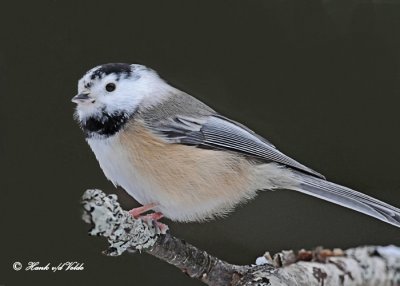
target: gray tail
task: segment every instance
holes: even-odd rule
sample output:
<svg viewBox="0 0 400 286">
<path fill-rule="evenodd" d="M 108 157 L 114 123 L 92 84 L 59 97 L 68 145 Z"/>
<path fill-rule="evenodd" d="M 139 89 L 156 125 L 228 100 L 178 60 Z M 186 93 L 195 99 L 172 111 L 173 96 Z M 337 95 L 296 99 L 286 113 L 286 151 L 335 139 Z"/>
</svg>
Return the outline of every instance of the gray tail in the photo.
<svg viewBox="0 0 400 286">
<path fill-rule="evenodd" d="M 400 227 L 400 209 L 383 202 L 374 198 L 351 189 L 328 181 L 300 173 L 301 172 L 295 172 L 296 178 L 301 184 L 294 190 L 337 204 L 357 211 L 368 215 L 393 225 Z"/>
</svg>

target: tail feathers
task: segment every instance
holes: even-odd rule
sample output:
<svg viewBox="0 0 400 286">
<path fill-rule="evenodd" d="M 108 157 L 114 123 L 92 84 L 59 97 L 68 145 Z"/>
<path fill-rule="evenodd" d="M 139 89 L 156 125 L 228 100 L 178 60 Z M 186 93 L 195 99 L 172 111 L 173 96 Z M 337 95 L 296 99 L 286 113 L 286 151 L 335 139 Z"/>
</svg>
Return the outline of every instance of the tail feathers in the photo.
<svg viewBox="0 0 400 286">
<path fill-rule="evenodd" d="M 303 193 L 352 209 L 376 218 L 390 224 L 400 227 L 400 209 L 364 194 L 343 186 L 318 178 L 298 173 L 296 177 L 300 183 L 296 190 Z"/>
</svg>

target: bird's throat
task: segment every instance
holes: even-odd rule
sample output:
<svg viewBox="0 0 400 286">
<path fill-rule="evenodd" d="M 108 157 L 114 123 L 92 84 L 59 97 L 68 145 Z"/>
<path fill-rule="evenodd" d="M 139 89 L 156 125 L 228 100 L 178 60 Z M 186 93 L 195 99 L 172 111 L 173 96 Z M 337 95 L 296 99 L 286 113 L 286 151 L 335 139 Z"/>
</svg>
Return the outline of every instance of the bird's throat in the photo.
<svg viewBox="0 0 400 286">
<path fill-rule="evenodd" d="M 115 134 L 122 129 L 131 116 L 131 115 L 125 112 L 119 112 L 111 114 L 107 113 L 108 112 L 103 111 L 101 116 L 90 117 L 82 121 L 81 122 L 81 126 L 85 134 L 86 138 L 98 137 L 102 137 L 107 138 Z"/>
</svg>

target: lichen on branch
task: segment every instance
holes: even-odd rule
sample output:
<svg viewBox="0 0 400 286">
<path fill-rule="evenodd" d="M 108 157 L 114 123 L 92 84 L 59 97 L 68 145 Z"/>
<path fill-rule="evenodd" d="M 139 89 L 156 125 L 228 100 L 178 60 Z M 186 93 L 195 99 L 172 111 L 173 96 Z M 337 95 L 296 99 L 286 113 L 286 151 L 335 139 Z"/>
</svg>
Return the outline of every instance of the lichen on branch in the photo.
<svg viewBox="0 0 400 286">
<path fill-rule="evenodd" d="M 133 218 L 129 213 L 123 210 L 118 202 L 116 194 L 107 195 L 103 192 L 97 189 L 90 189 L 85 192 L 82 198 L 84 213 L 82 217 L 85 222 L 90 223 L 92 227 L 89 232 L 89 235 L 96 236 L 103 236 L 107 238 L 110 246 L 104 253 L 110 256 L 118 256 L 128 249 L 133 250 L 142 250 L 153 246 L 160 233 L 160 229 L 150 221 L 145 221 Z"/>
<path fill-rule="evenodd" d="M 296 252 L 291 250 L 280 252 L 272 256 L 268 252 L 256 260 L 256 264 L 240 266 L 228 263 L 209 254 L 159 228 L 158 224 L 150 220 L 135 219 L 126 211 L 121 208 L 115 195 L 107 195 L 96 188 L 85 192 L 82 199 L 84 212 L 83 217 L 84 221 L 92 225 L 89 235 L 106 237 L 110 245 L 104 253 L 111 256 L 120 255 L 126 251 L 143 251 L 161 259 L 177 267 L 191 277 L 199 279 L 209 285 L 218 286 L 230 285 L 235 286 L 252 285 L 265 286 L 269 285 L 273 286 L 294 285 L 303 286 L 322 285 L 326 286 L 335 285 L 395 286 L 400 284 L 400 248 L 395 246 L 368 246 L 352 248 L 344 251 L 340 249 L 329 250 L 319 247 L 311 251 L 301 250 Z"/>
</svg>

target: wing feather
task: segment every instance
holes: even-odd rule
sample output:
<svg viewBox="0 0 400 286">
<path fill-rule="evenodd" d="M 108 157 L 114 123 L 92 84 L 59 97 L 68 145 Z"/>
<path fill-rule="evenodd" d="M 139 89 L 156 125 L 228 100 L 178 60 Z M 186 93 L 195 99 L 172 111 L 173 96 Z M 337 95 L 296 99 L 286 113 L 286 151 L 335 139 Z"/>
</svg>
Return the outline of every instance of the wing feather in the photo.
<svg viewBox="0 0 400 286">
<path fill-rule="evenodd" d="M 280 152 L 274 145 L 251 130 L 241 124 L 220 115 L 210 115 L 212 116 L 200 117 L 178 116 L 164 120 L 152 123 L 152 129 L 160 133 L 168 140 L 172 143 L 177 143 L 206 148 L 210 148 L 226 150 L 240 153 L 250 157 L 254 157 L 269 162 L 276 162 L 317 177 L 324 179 L 322 175 Z"/>
</svg>

